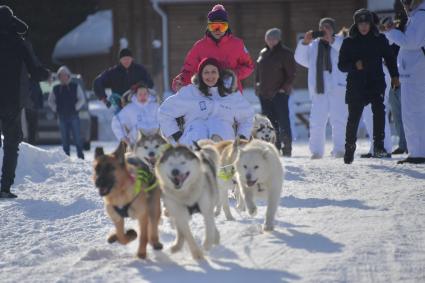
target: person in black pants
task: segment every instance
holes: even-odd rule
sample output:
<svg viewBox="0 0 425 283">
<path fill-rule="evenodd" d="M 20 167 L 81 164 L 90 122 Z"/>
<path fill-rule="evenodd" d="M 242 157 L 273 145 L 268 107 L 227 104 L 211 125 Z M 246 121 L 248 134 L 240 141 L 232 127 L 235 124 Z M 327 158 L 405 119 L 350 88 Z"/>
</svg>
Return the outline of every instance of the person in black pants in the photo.
<svg viewBox="0 0 425 283">
<path fill-rule="evenodd" d="M 292 85 L 295 78 L 295 70 L 296 70 L 294 57 L 292 51 L 281 43 L 281 31 L 277 28 L 272 28 L 266 32 L 265 37 L 266 48 L 262 49 L 257 60 L 256 73 L 256 94 L 259 98 L 261 105 L 262 113 L 270 119 L 276 131 L 276 146 L 279 151 L 281 150 L 283 156 L 290 157 L 292 152 L 292 134 L 291 129 L 288 103 L 290 94 L 292 90 Z M 282 147 L 282 141 L 284 146 Z"/>
<path fill-rule="evenodd" d="M 19 145 L 22 140 L 21 115 L 21 111 L 25 101 L 24 95 L 28 95 L 28 89 L 21 89 L 22 78 L 28 79 L 28 72 L 32 79 L 38 81 L 47 79 L 49 75 L 49 71 L 43 67 L 39 66 L 33 55 L 31 45 L 21 36 L 28 31 L 28 26 L 14 15 L 12 10 L 7 6 L 0 6 L 0 93 L 0 113 L 1 131 L 4 137 L 2 148 L 4 152 L 3 159 L 0 194 L 0 198 L 16 198 L 17 196 L 10 191 L 15 179 L 15 172 L 17 164 Z"/>
<path fill-rule="evenodd" d="M 346 130 L 346 139 L 344 161 L 347 164 L 352 164 L 354 157 L 354 153 L 356 148 L 357 132 L 363 109 L 367 104 L 371 103 L 373 115 L 373 127 L 374 157 L 380 158 L 388 156 L 384 146 L 385 109 L 384 102 L 384 96 L 386 87 L 383 69 L 383 59 L 384 59 L 392 78 L 391 83 L 393 87 L 398 87 L 399 83 L 396 60 L 388 41 L 384 35 L 380 34 L 376 26 L 374 25 L 372 13 L 365 9 L 360 9 L 354 13 L 354 23 L 350 30 L 348 38 L 344 39 L 340 52 L 338 66 L 341 71 L 348 73 L 347 81 L 346 98 L 349 112 Z"/>
</svg>

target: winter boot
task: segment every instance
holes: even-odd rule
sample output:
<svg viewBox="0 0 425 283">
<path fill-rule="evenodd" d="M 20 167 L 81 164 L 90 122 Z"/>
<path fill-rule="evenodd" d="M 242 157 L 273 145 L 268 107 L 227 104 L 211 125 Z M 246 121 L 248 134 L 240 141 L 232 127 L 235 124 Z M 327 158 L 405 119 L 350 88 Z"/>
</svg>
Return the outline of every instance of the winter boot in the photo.
<svg viewBox="0 0 425 283">
<path fill-rule="evenodd" d="M 387 152 L 384 147 L 382 143 L 378 143 L 374 145 L 374 150 L 373 157 L 376 158 L 389 158 L 391 157 L 391 153 L 387 153 Z"/>
<path fill-rule="evenodd" d="M 393 155 L 397 155 L 407 153 L 407 150 L 404 150 L 400 148 L 395 149 L 392 153 Z"/>
<path fill-rule="evenodd" d="M 367 153 L 365 154 L 361 154 L 360 157 L 363 158 L 372 158 L 373 157 L 372 153 Z"/>
<path fill-rule="evenodd" d="M 397 164 L 403 164 L 407 163 L 416 164 L 424 164 L 425 162 L 425 158 L 423 157 L 409 157 L 403 160 L 398 161 Z"/>
<path fill-rule="evenodd" d="M 344 163 L 346 164 L 350 164 L 352 163 L 354 159 L 354 155 L 356 148 L 356 144 L 346 144 L 345 147 Z"/>
<path fill-rule="evenodd" d="M 17 195 L 14 194 L 10 192 L 10 189 L 1 189 L 0 194 L 0 199 L 5 198 L 17 198 Z"/>
</svg>

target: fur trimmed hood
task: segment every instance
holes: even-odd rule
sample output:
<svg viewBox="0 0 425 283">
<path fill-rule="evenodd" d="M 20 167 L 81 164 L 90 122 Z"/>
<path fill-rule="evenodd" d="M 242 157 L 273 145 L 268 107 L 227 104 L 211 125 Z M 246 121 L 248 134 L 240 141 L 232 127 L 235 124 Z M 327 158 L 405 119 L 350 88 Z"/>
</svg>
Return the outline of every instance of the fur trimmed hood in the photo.
<svg viewBox="0 0 425 283">
<path fill-rule="evenodd" d="M 225 70 L 221 70 L 220 76 L 223 81 L 224 86 L 224 90 L 229 94 L 237 91 L 238 89 L 238 82 L 237 77 L 234 71 L 230 69 L 223 69 Z M 194 74 L 191 79 L 191 83 L 197 87 L 199 87 L 199 85 L 200 79 L 199 74 Z"/>
</svg>

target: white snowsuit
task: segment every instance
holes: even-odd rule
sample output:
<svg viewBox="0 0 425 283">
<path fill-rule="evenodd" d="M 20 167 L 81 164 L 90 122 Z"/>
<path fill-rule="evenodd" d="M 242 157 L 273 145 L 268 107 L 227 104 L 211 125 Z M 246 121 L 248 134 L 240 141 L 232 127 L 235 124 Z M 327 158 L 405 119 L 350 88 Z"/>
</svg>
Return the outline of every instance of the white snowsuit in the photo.
<svg viewBox="0 0 425 283">
<path fill-rule="evenodd" d="M 220 97 L 216 87 L 210 88 L 210 92 L 213 96 L 207 97 L 201 93 L 196 85 L 191 84 L 180 89 L 178 93 L 166 99 L 159 108 L 159 120 L 162 133 L 168 138 L 179 130 L 176 118 L 183 116 L 185 122 L 184 131 L 179 143 L 191 146 L 193 141 L 210 138 L 214 134 L 218 135 L 224 139 L 235 139 L 235 132 L 232 125 L 236 122 L 238 125 L 238 134 L 249 138 L 252 127 L 254 112 L 253 108 L 247 100 L 241 95 L 239 91 L 232 93 L 224 97 Z"/>
<path fill-rule="evenodd" d="M 424 128 L 425 118 L 425 55 L 421 47 L 425 47 L 425 1 L 410 13 L 405 32 L 393 29 L 385 34 L 389 40 L 400 46 L 400 51 L 398 57 L 398 66 L 400 75 L 401 91 L 402 119 L 409 153 L 409 157 L 425 157 L 425 132 Z"/>
<path fill-rule="evenodd" d="M 316 70 L 319 39 L 315 39 L 310 45 L 303 45 L 301 40 L 298 44 L 294 56 L 297 63 L 308 68 L 308 85 L 310 96 L 312 103 L 310 117 L 310 138 L 309 143 L 311 154 L 322 157 L 324 154 L 326 134 L 326 126 L 329 118 L 332 129 L 333 150 L 332 151 L 334 155 L 343 153 L 345 150 L 345 136 L 348 113 L 348 109 L 345 103 L 346 79 L 346 74 L 342 73 L 338 68 L 338 63 L 339 51 L 344 37 L 339 36 L 335 36 L 335 41 L 331 45 L 331 51 L 332 73 L 324 70 L 324 94 L 318 94 L 316 90 Z"/>
<path fill-rule="evenodd" d="M 124 138 L 128 138 L 133 145 L 137 141 L 138 130 L 142 129 L 147 132 L 151 132 L 155 131 L 159 128 L 159 124 L 157 115 L 158 109 L 158 104 L 154 96 L 150 96 L 147 102 L 143 104 L 139 102 L 135 96 L 133 96 L 130 103 L 124 107 L 121 111 L 112 118 L 111 126 L 113 132 L 118 140 L 122 140 Z"/>
<path fill-rule="evenodd" d="M 388 107 L 389 93 L 391 89 L 391 77 L 388 70 L 385 65 L 383 69 L 385 75 L 386 87 L 384 99 L 385 111 L 385 130 L 384 147 L 387 152 L 390 153 L 392 152 L 392 148 L 391 129 L 388 116 Z M 373 143 L 373 116 L 371 104 L 368 104 L 363 111 L 362 119 L 365 125 L 369 138 L 370 146 L 369 153 L 374 153 L 373 148 L 374 148 Z"/>
</svg>

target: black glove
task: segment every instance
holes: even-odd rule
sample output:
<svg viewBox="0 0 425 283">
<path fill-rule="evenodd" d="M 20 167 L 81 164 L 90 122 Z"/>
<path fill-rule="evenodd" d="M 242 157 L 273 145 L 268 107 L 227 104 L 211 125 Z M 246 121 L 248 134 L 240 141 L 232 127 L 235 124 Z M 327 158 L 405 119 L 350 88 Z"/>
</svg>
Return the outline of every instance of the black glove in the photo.
<svg viewBox="0 0 425 283">
<path fill-rule="evenodd" d="M 172 134 L 173 139 L 174 139 L 177 143 L 183 134 L 181 131 L 177 131 L 176 133 Z"/>
<path fill-rule="evenodd" d="M 108 109 L 109 108 L 111 107 L 111 102 L 105 97 L 103 98 L 102 99 L 102 100 Z"/>
</svg>

